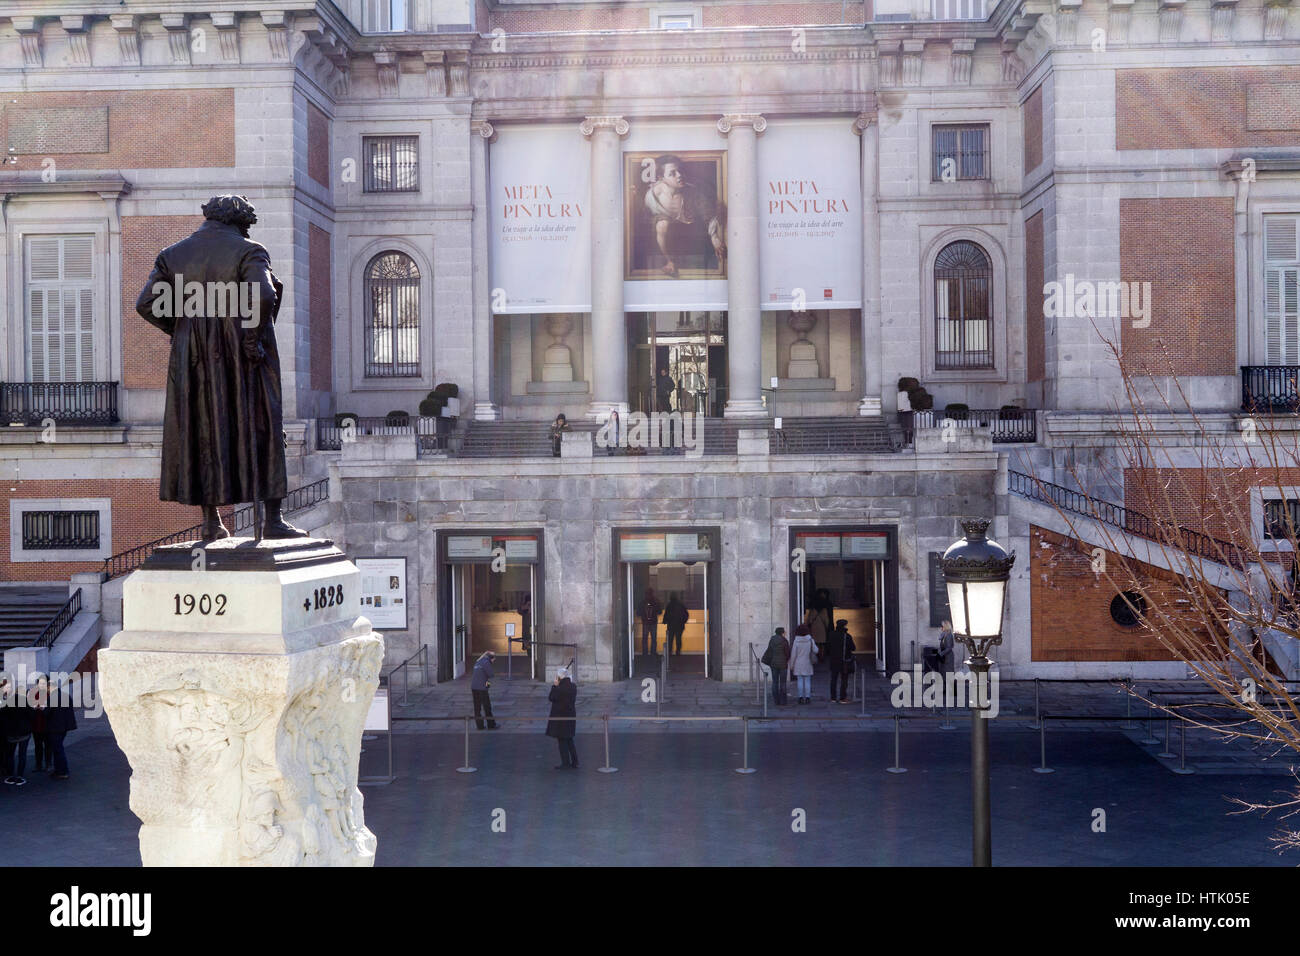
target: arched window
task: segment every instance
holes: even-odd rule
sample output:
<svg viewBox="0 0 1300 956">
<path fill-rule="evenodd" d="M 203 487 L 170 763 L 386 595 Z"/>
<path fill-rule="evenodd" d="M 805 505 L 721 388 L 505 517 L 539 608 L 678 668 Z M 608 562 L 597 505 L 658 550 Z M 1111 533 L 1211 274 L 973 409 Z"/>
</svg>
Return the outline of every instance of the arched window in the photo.
<svg viewBox="0 0 1300 956">
<path fill-rule="evenodd" d="M 940 252 L 935 262 L 935 369 L 985 369 L 994 367 L 991 296 L 992 270 L 990 257 L 979 245 L 962 239 L 945 246 Z"/>
<path fill-rule="evenodd" d="M 398 251 L 386 251 L 373 258 L 365 270 L 365 295 L 366 305 L 364 335 L 366 377 L 418 377 L 420 373 L 420 313 L 419 300 L 420 278 L 418 268 L 410 257 Z"/>
</svg>

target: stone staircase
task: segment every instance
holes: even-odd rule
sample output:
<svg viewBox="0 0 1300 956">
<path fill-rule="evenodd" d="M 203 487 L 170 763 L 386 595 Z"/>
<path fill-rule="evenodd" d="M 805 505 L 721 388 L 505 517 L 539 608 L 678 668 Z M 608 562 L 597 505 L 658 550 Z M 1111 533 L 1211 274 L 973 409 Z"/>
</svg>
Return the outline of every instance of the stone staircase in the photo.
<svg viewBox="0 0 1300 956">
<path fill-rule="evenodd" d="M 67 585 L 0 587 L 0 651 L 11 648 L 32 646 L 68 600 Z"/>
</svg>

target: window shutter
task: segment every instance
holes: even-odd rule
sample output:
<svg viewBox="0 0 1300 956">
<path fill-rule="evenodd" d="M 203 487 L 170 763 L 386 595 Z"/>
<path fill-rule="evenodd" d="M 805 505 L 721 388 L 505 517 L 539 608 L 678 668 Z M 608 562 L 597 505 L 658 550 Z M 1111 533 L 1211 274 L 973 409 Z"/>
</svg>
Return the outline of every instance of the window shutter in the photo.
<svg viewBox="0 0 1300 956">
<path fill-rule="evenodd" d="M 1264 283 L 1265 291 L 1266 360 L 1267 365 L 1300 365 L 1300 215 L 1265 216 L 1264 227 L 1265 263 Z"/>
<path fill-rule="evenodd" d="M 67 237 L 34 237 L 29 240 L 27 257 L 28 347 L 31 381 L 36 382 L 94 381 L 94 281 L 93 236 L 71 236 Z"/>
</svg>

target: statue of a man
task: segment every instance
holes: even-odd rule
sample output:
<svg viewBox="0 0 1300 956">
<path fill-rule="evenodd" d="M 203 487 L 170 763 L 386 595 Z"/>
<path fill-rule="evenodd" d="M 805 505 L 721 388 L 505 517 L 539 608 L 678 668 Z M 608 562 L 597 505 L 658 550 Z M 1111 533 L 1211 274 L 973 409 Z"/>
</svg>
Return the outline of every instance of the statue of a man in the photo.
<svg viewBox="0 0 1300 956">
<path fill-rule="evenodd" d="M 230 535 L 221 521 L 217 506 L 260 500 L 267 503 L 262 538 L 304 537 L 307 533 L 284 522 L 280 507 L 287 490 L 280 367 L 273 326 L 284 288 L 273 274 L 267 249 L 249 238 L 249 227 L 258 221 L 253 207 L 244 196 L 215 196 L 201 207 L 207 221 L 189 237 L 161 251 L 135 306 L 139 315 L 171 336 L 161 467 L 160 499 L 203 507 L 202 539 L 207 542 Z"/>
</svg>

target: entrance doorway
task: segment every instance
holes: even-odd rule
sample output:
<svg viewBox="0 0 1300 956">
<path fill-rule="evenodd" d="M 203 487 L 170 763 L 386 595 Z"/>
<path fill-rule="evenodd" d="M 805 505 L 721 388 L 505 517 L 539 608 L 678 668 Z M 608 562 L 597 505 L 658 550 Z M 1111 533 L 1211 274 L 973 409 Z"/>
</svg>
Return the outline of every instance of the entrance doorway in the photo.
<svg viewBox="0 0 1300 956">
<path fill-rule="evenodd" d="M 893 530 L 865 530 L 816 529 L 796 532 L 792 530 L 793 547 L 802 550 L 801 569 L 792 573 L 792 606 L 795 626 L 804 621 L 807 611 L 819 613 L 829 636 L 838 620 L 845 620 L 856 647 L 856 655 L 859 665 L 878 672 L 898 670 L 897 610 L 897 585 Z M 813 624 L 814 635 L 820 639 L 818 624 Z"/>
<path fill-rule="evenodd" d="M 535 679 L 543 662 L 542 648 L 535 636 L 540 633 L 541 607 L 539 535 L 477 534 L 442 535 L 439 546 L 441 561 L 437 670 L 439 681 L 457 679 L 468 673 L 479 656 L 490 650 L 497 655 L 494 671 L 500 676 Z"/>
<path fill-rule="evenodd" d="M 727 393 L 726 313 L 715 311 L 666 311 L 629 314 L 629 409 L 646 413 L 675 411 L 705 417 L 721 417 Z M 666 371 L 667 381 L 660 375 L 660 368 Z"/>
<path fill-rule="evenodd" d="M 629 678 L 658 677 L 667 654 L 667 671 L 674 677 L 714 677 L 721 671 L 716 624 L 717 564 L 713 559 L 717 534 L 712 531 L 617 532 L 615 677 Z"/>
</svg>

